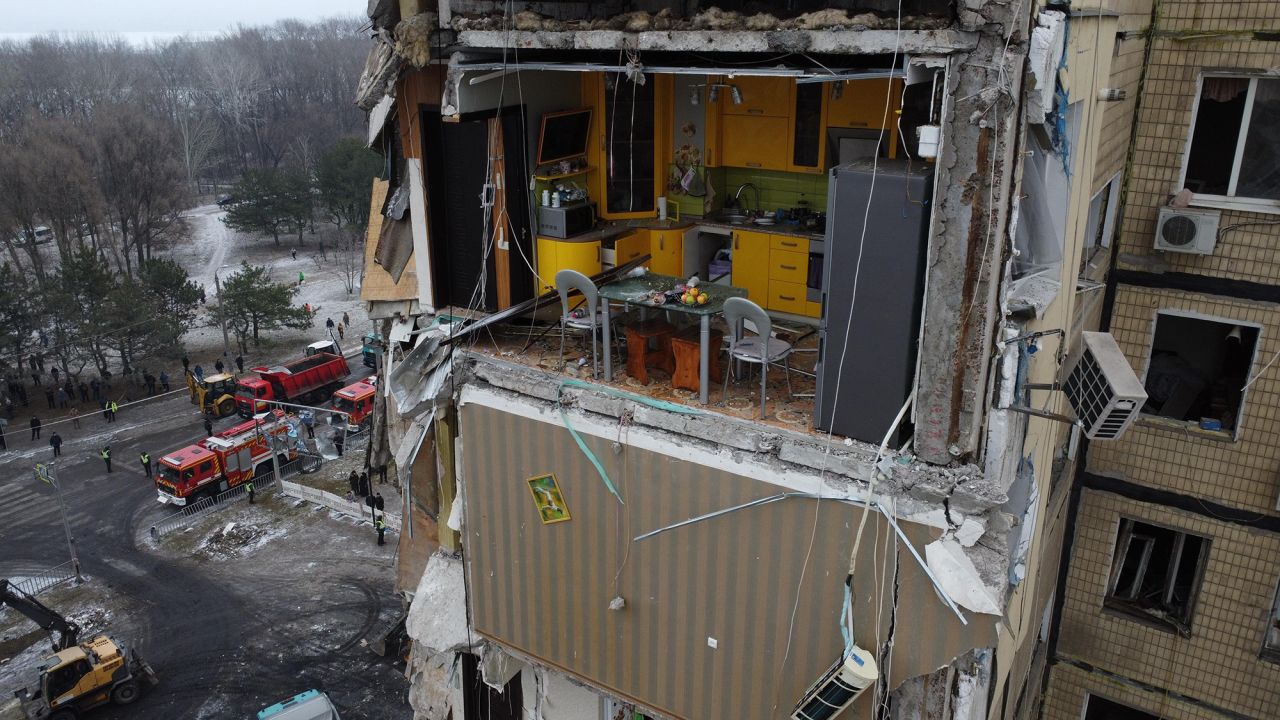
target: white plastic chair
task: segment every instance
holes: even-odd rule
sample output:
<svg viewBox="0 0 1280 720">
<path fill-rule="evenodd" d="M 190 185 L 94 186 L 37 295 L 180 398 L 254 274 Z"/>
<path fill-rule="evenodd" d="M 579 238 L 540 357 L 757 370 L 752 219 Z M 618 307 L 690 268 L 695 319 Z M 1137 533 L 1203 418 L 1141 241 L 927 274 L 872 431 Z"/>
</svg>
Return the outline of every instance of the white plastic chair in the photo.
<svg viewBox="0 0 1280 720">
<path fill-rule="evenodd" d="M 596 332 L 605 320 L 600 306 L 597 287 L 588 276 L 571 269 L 562 269 L 556 273 L 555 280 L 556 288 L 562 304 L 560 355 L 560 368 L 564 368 L 564 347 L 565 331 L 570 329 L 590 332 L 592 356 L 593 377 L 598 377 L 598 354 L 596 346 Z M 569 295 L 575 291 L 581 293 L 586 303 L 586 315 L 575 318 L 570 307 Z"/>
<path fill-rule="evenodd" d="M 733 297 L 725 301 L 723 313 L 729 329 L 729 354 L 730 368 L 724 374 L 724 385 L 722 396 L 727 404 L 727 389 L 730 374 L 738 362 L 761 364 L 760 407 L 760 419 L 765 419 L 767 370 L 769 365 L 782 363 L 787 383 L 788 397 L 792 396 L 790 377 L 789 357 L 793 350 L 791 344 L 772 336 L 772 323 L 767 313 L 757 304 L 744 298 Z M 754 325 L 757 335 L 745 337 L 743 327 L 746 321 Z"/>
</svg>

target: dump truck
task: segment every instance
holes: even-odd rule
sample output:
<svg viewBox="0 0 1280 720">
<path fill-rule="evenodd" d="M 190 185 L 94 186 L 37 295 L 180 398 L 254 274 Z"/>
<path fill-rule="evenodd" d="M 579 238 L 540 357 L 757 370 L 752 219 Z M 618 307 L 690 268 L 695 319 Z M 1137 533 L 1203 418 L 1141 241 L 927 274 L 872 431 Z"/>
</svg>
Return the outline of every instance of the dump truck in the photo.
<svg viewBox="0 0 1280 720">
<path fill-rule="evenodd" d="M 376 369 L 378 366 L 379 358 L 383 353 L 385 348 L 385 344 L 381 337 L 375 332 L 368 332 L 363 336 L 362 347 L 362 359 L 365 366 Z"/>
<path fill-rule="evenodd" d="M 9 606 L 30 619 L 45 631 L 58 633 L 51 652 L 40 664 L 38 685 L 32 689 L 24 688 L 14 693 L 24 717 L 30 720 L 75 720 L 88 711 L 106 704 L 128 705 L 138 700 L 143 692 L 158 683 L 155 671 L 135 651 L 107 634 L 100 634 L 82 643 L 79 639 L 80 627 L 4 579 L 0 581 L 0 606 Z"/>
<path fill-rule="evenodd" d="M 326 401 L 351 373 L 346 360 L 342 356 L 330 353 L 321 352 L 277 366 L 259 366 L 252 369 L 256 376 L 247 376 L 240 379 L 236 387 L 236 401 L 239 414 L 246 419 L 269 408 L 267 402 L 272 400 L 304 404 Z"/>
<path fill-rule="evenodd" d="M 237 412 L 235 396 L 236 377 L 229 373 L 220 373 L 204 376 L 203 381 L 197 379 L 193 373 L 187 373 L 186 378 L 192 404 L 196 405 L 203 413 L 209 413 L 218 418 L 229 416 Z"/>
<path fill-rule="evenodd" d="M 296 443 L 288 441 L 291 428 L 296 436 L 297 421 L 278 409 L 238 424 L 199 442 L 165 454 L 159 460 L 154 480 L 159 502 L 183 506 L 205 496 L 216 495 L 273 470 L 272 451 L 273 444 L 285 448 L 277 451 L 281 464 L 297 458 Z M 285 442 L 272 443 L 272 438 L 284 438 Z"/>
<path fill-rule="evenodd" d="M 351 433 L 362 432 L 371 422 L 376 392 L 376 376 L 372 376 L 342 388 L 334 393 L 332 401 L 333 409 L 347 414 L 347 431 Z"/>
</svg>

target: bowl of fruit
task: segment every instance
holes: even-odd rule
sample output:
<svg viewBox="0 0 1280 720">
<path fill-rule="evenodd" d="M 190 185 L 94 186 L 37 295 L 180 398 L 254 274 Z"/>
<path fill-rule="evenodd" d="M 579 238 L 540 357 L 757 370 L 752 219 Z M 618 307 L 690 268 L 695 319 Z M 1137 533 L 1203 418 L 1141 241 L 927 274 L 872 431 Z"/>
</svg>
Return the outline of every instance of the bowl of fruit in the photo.
<svg viewBox="0 0 1280 720">
<path fill-rule="evenodd" d="M 694 287 L 689 287 L 680 295 L 680 302 L 685 305 L 691 306 L 704 305 L 709 302 L 709 297 L 706 292 Z"/>
</svg>

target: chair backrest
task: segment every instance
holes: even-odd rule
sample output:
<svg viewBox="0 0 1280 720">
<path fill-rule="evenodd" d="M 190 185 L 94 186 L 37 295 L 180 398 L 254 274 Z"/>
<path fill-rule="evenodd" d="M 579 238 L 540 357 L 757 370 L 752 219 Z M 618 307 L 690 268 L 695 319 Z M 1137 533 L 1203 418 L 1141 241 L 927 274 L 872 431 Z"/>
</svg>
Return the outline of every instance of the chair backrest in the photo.
<svg viewBox="0 0 1280 720">
<path fill-rule="evenodd" d="M 745 298 L 735 297 L 726 300 L 723 309 L 725 320 L 730 330 L 730 347 L 736 346 L 742 338 L 743 332 L 743 320 L 749 320 L 755 327 L 758 335 L 766 340 L 772 335 L 771 320 L 765 310 L 755 303 Z"/>
<path fill-rule="evenodd" d="M 562 304 L 562 314 L 566 317 L 570 314 L 569 295 L 576 290 L 583 295 L 587 304 L 588 318 L 594 318 L 597 312 L 598 296 L 597 288 L 590 278 L 580 272 L 570 269 L 562 269 L 556 273 L 555 280 L 556 288 Z"/>
</svg>

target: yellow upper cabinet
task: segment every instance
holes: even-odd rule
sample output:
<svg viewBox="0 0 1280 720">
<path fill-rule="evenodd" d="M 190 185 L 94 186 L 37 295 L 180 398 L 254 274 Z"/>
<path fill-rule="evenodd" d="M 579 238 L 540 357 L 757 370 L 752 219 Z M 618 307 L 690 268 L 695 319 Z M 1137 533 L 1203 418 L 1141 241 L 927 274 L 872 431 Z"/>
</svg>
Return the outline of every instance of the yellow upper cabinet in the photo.
<svg viewBox="0 0 1280 720">
<path fill-rule="evenodd" d="M 821 174 L 826 167 L 826 128 L 823 121 L 827 93 L 825 84 L 821 83 L 794 84 L 792 115 L 790 119 L 789 148 L 787 171 Z"/>
<path fill-rule="evenodd" d="M 832 127 L 877 129 L 894 126 L 897 119 L 896 111 L 900 104 L 902 89 L 902 79 L 876 78 L 872 79 L 845 81 L 842 88 L 837 83 L 830 84 L 829 97 L 827 104 L 827 125 Z"/>
<path fill-rule="evenodd" d="M 786 170 L 788 166 L 788 117 L 724 115 L 721 121 L 720 154 L 720 165 L 731 167 L 774 170 Z"/>
<path fill-rule="evenodd" d="M 795 81 L 788 77 L 755 76 L 745 76 L 723 80 L 726 84 L 736 86 L 743 100 L 738 104 L 733 103 L 731 90 L 722 87 L 719 92 L 719 101 L 725 115 L 766 116 L 786 118 L 791 115 L 791 99 Z"/>
<path fill-rule="evenodd" d="M 656 216 L 656 197 L 663 193 L 666 169 L 671 150 L 671 78 L 667 76 L 650 76 L 644 85 L 633 84 L 621 73 L 587 73 L 583 80 L 584 99 L 593 107 L 591 143 L 592 164 L 596 166 L 591 191 L 601 219 L 646 218 Z"/>
</svg>

